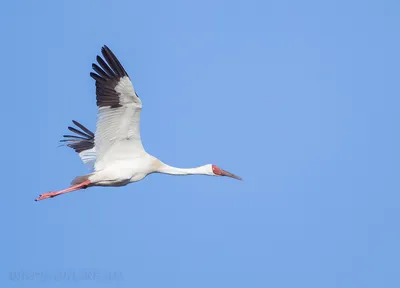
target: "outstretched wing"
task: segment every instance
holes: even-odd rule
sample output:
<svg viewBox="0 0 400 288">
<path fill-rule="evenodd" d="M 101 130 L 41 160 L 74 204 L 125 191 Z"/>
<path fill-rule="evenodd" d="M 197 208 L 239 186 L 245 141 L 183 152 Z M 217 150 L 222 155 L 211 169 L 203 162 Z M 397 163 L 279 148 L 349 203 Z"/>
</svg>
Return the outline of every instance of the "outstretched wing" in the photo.
<svg viewBox="0 0 400 288">
<path fill-rule="evenodd" d="M 77 121 L 73 120 L 73 124 L 75 124 L 77 128 L 69 126 L 68 129 L 75 134 L 73 135 L 63 135 L 64 139 L 60 140 L 60 142 L 65 142 L 67 146 L 75 150 L 79 155 L 84 164 L 88 166 L 89 169 L 93 169 L 96 158 L 96 153 L 94 137 L 94 133 L 84 126 Z"/>
<path fill-rule="evenodd" d="M 96 82 L 96 97 L 98 109 L 98 116 L 95 137 L 95 144 L 97 156 L 95 166 L 95 170 L 99 170 L 105 167 L 111 162 L 128 158 L 144 150 L 141 142 L 140 131 L 140 112 L 142 108 L 142 104 L 136 93 L 129 77 L 122 65 L 110 49 L 105 45 L 101 51 L 105 61 L 99 56 L 96 57 L 98 63 L 91 66 L 96 73 L 90 73 L 90 75 Z"/>
</svg>

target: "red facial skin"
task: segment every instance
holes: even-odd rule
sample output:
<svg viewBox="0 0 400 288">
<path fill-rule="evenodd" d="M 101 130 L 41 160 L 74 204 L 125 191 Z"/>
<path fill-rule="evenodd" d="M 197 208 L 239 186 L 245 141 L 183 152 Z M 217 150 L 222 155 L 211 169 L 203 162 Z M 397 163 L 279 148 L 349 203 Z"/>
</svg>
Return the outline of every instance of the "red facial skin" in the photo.
<svg viewBox="0 0 400 288">
<path fill-rule="evenodd" d="M 222 176 L 222 172 L 220 168 L 215 165 L 212 165 L 212 169 L 214 173 L 215 174 L 221 176 Z"/>
</svg>

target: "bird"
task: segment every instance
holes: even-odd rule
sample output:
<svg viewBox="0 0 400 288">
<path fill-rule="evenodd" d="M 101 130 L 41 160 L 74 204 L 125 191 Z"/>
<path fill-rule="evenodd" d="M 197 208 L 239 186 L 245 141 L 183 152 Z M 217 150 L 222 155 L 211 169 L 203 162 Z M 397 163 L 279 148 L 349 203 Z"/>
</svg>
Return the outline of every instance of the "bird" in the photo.
<svg viewBox="0 0 400 288">
<path fill-rule="evenodd" d="M 162 173 L 172 175 L 193 175 L 224 176 L 243 181 L 241 177 L 224 170 L 213 164 L 208 164 L 193 168 L 178 168 L 168 165 L 146 152 L 142 144 L 140 132 L 140 116 L 142 108 L 142 102 L 135 90 L 128 74 L 115 55 L 105 44 L 101 49 L 102 58 L 98 54 L 96 58 L 97 64 L 93 62 L 90 76 L 95 80 L 97 112 L 97 120 L 95 133 L 77 121 L 73 120 L 74 127 L 68 126 L 69 131 L 73 132 L 73 135 L 63 135 L 61 142 L 73 149 L 79 156 L 84 164 L 88 166 L 91 173 L 75 177 L 67 189 L 40 194 L 36 201 L 52 198 L 71 192 L 96 186 L 120 187 L 143 179 L 151 173 Z"/>
</svg>

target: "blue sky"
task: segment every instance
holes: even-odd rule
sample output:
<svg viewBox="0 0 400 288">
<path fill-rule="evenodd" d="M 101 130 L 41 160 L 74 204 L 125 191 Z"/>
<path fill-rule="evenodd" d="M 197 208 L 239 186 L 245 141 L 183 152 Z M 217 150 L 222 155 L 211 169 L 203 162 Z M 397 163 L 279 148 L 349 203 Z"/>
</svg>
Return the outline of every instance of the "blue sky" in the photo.
<svg viewBox="0 0 400 288">
<path fill-rule="evenodd" d="M 400 6 L 399 1 L 253 1 L 8 1 L 0 11 L 2 68 L 0 72 L 2 87 L 2 208 L 1 287 L 188 287 L 326 287 L 399 287 L 400 248 L 399 217 L 399 92 L 400 42 L 398 37 Z M 73 118 L 94 129 L 96 117 L 94 81 L 89 77 L 91 65 L 104 43 L 114 51 L 127 70 L 143 102 L 142 137 L 146 150 L 170 165 L 189 167 L 212 163 L 243 177 L 245 181 L 200 176 L 178 177 L 151 175 L 143 181 L 120 188 L 93 188 L 40 202 L 32 201 L 42 192 L 66 188 L 75 176 L 88 172 L 71 149 L 58 147 L 58 142 Z"/>
</svg>

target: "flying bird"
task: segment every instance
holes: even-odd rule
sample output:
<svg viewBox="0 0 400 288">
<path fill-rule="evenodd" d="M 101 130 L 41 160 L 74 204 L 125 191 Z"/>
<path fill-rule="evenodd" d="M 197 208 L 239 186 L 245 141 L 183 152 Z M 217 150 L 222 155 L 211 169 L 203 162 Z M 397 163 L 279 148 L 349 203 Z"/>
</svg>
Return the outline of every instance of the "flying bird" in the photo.
<svg viewBox="0 0 400 288">
<path fill-rule="evenodd" d="M 64 135 L 62 142 L 76 151 L 84 163 L 91 169 L 92 173 L 75 178 L 68 189 L 41 194 L 35 201 L 51 198 L 74 191 L 94 186 L 124 186 L 130 183 L 139 181 L 152 173 L 161 173 L 173 175 L 194 175 L 225 176 L 241 180 L 241 178 L 214 165 L 210 164 L 194 168 L 178 168 L 167 165 L 155 157 L 147 153 L 143 147 L 140 134 L 140 115 L 142 108 L 142 103 L 135 91 L 130 78 L 122 65 L 114 54 L 107 46 L 103 46 L 101 50 L 103 57 L 97 56 L 97 64 L 93 63 L 92 67 L 94 71 L 89 74 L 95 80 L 96 92 L 96 99 L 98 110 L 95 134 L 77 121 L 73 121 L 75 127 L 67 127 L 74 135 Z"/>
</svg>

